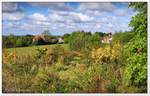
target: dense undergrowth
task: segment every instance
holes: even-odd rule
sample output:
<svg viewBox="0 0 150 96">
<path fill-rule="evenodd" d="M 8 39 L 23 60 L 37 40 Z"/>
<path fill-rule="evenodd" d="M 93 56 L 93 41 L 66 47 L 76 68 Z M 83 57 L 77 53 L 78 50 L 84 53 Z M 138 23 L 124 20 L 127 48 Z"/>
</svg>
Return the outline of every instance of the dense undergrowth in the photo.
<svg viewBox="0 0 150 96">
<path fill-rule="evenodd" d="M 25 56 L 15 56 L 15 54 L 7 53 L 8 52 L 3 52 L 3 87 L 3 92 L 39 92 L 37 93 L 46 92 L 52 93 L 55 92 L 59 93 L 74 92 L 105 92 L 103 93 L 110 92 L 139 92 L 140 88 L 136 87 L 134 88 L 125 86 L 122 79 L 123 78 L 124 66 L 123 62 L 125 62 L 124 58 L 120 59 L 120 57 L 124 57 L 123 54 L 122 46 L 118 43 L 111 46 L 108 45 L 102 48 L 93 49 L 92 51 L 83 52 L 73 51 L 64 50 L 64 48 L 59 45 L 49 50 L 41 48 L 42 49 L 37 49 L 37 54 L 33 57 L 29 56 L 31 55 Z M 131 88 L 135 90 L 128 90 L 128 88 Z"/>
</svg>

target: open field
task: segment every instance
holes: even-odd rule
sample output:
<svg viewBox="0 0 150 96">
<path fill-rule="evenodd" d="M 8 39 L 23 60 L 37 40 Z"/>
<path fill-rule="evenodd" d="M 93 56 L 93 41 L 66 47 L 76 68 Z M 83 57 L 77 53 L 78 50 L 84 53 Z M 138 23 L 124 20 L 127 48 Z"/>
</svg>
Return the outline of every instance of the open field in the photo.
<svg viewBox="0 0 150 96">
<path fill-rule="evenodd" d="M 14 53 L 19 56 L 22 55 L 31 55 L 32 56 L 36 54 L 37 53 L 36 49 L 41 48 L 39 49 L 43 48 L 41 49 L 47 48 L 49 50 L 59 45 L 60 46 L 62 46 L 65 50 L 69 50 L 68 44 L 54 44 L 52 45 L 45 45 L 33 46 L 25 47 L 11 48 L 3 49 L 3 51 L 8 51 L 6 52 Z"/>
</svg>

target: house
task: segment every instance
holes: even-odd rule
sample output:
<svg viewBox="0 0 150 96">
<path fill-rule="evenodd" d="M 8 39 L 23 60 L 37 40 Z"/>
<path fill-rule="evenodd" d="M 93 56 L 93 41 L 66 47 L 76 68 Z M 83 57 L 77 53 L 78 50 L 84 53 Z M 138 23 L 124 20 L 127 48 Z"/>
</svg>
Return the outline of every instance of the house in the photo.
<svg viewBox="0 0 150 96">
<path fill-rule="evenodd" d="M 40 42 L 38 41 L 42 42 L 40 41 L 44 42 L 48 42 L 49 38 L 48 36 L 44 35 L 37 35 L 35 36 L 34 36 L 32 41 L 35 42 Z"/>
<path fill-rule="evenodd" d="M 102 43 L 105 43 L 109 44 L 112 40 L 112 33 L 108 33 L 104 35 L 102 39 Z"/>
<path fill-rule="evenodd" d="M 59 36 L 60 37 L 50 37 L 46 35 L 42 35 L 44 34 L 40 35 L 37 35 L 33 37 L 32 41 L 33 43 L 44 44 L 54 44 L 59 43 L 60 44 L 64 43 L 64 42 L 63 38 Z"/>
<path fill-rule="evenodd" d="M 64 41 L 62 37 L 59 37 L 58 40 L 59 45 L 60 44 L 64 43 Z"/>
</svg>

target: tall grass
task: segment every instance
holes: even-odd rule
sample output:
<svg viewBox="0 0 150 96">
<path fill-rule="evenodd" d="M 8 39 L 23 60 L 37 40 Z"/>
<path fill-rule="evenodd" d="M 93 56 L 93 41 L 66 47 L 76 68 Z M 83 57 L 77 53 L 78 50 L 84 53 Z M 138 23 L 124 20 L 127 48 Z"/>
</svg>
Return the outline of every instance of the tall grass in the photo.
<svg viewBox="0 0 150 96">
<path fill-rule="evenodd" d="M 122 74 L 124 70 L 124 64 L 121 63 L 125 62 L 120 58 L 124 56 L 125 55 L 120 55 L 121 52 L 123 54 L 122 50 L 122 46 L 118 44 L 114 44 L 110 49 L 108 45 L 102 48 L 93 49 L 92 51 L 88 51 L 88 49 L 80 52 L 79 50 L 78 52 L 74 51 L 66 50 L 63 46 L 59 45 L 50 48 L 46 47 L 39 47 L 35 49 L 29 48 L 27 49 L 31 49 L 34 50 L 35 54 L 29 55 L 31 54 L 17 54 L 9 50 L 3 50 L 3 54 L 2 79 L 2 91 L 7 93 L 9 92 L 22 93 L 20 92 L 29 93 L 78 93 L 88 93 L 86 92 L 93 93 L 103 93 L 130 92 L 139 92 L 139 88 L 129 87 L 124 86 L 123 82 L 122 81 Z M 22 50 L 23 50 L 23 48 L 21 49 L 16 49 L 16 52 Z M 127 89 L 129 88 L 133 90 L 132 91 Z M 104 52 L 108 52 L 107 54 Z"/>
</svg>

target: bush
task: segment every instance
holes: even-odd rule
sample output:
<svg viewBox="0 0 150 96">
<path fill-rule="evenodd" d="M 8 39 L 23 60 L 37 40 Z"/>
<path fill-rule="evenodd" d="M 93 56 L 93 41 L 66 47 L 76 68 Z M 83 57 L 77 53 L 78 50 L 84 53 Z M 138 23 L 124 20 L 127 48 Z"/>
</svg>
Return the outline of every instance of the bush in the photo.
<svg viewBox="0 0 150 96">
<path fill-rule="evenodd" d="M 36 77 L 36 80 L 33 84 L 31 88 L 33 91 L 33 92 L 44 93 L 61 93 L 65 91 L 64 89 L 66 82 L 60 79 L 59 78 L 57 74 L 52 72 L 48 72 L 47 70 L 43 70 L 39 71 L 39 72 Z"/>
<path fill-rule="evenodd" d="M 25 46 L 25 41 L 21 40 L 23 39 L 18 39 L 16 42 L 16 47 L 21 47 Z"/>
<path fill-rule="evenodd" d="M 141 2 L 143 3 L 130 3 L 130 7 L 131 7 L 138 11 L 138 15 L 137 13 L 132 19 L 129 25 L 132 27 L 132 31 L 136 33 L 135 34 L 132 40 L 125 46 L 126 50 L 130 53 L 127 59 L 127 65 L 124 74 L 124 81 L 127 86 L 133 86 L 145 89 L 143 92 L 146 92 L 147 86 L 147 3 Z"/>
<path fill-rule="evenodd" d="M 134 36 L 134 32 L 118 32 L 113 35 L 113 37 L 112 41 L 113 39 L 112 43 L 114 44 L 118 42 L 124 45 L 128 43 L 129 41 L 130 43 L 130 41 Z"/>
<path fill-rule="evenodd" d="M 28 46 L 32 44 L 32 38 L 34 37 L 30 36 L 18 36 L 11 35 L 7 36 L 3 36 L 2 40 L 3 42 L 3 48 L 8 48 L 17 47 L 21 47 Z"/>
<path fill-rule="evenodd" d="M 115 44 L 112 46 L 108 46 L 110 45 L 101 48 L 95 49 L 93 49 L 91 57 L 95 60 L 95 62 L 104 64 L 108 64 L 113 62 L 118 63 L 122 55 L 120 54 L 124 51 L 122 49 L 124 48 L 118 43 L 119 44 Z"/>
<path fill-rule="evenodd" d="M 46 44 L 45 41 L 44 41 L 41 39 L 40 39 L 37 41 L 32 42 L 32 45 L 45 45 Z"/>
<path fill-rule="evenodd" d="M 75 50 L 79 51 L 87 49 L 87 48 L 90 49 L 93 47 L 98 46 L 100 46 L 101 40 L 101 39 L 99 34 L 93 34 L 93 35 L 90 33 L 83 32 L 77 31 L 78 32 L 73 32 L 69 37 L 69 42 L 70 48 L 71 50 Z"/>
<path fill-rule="evenodd" d="M 70 34 L 64 34 L 63 39 L 64 37 L 64 42 L 66 43 L 70 42 L 69 41 Z"/>
</svg>

